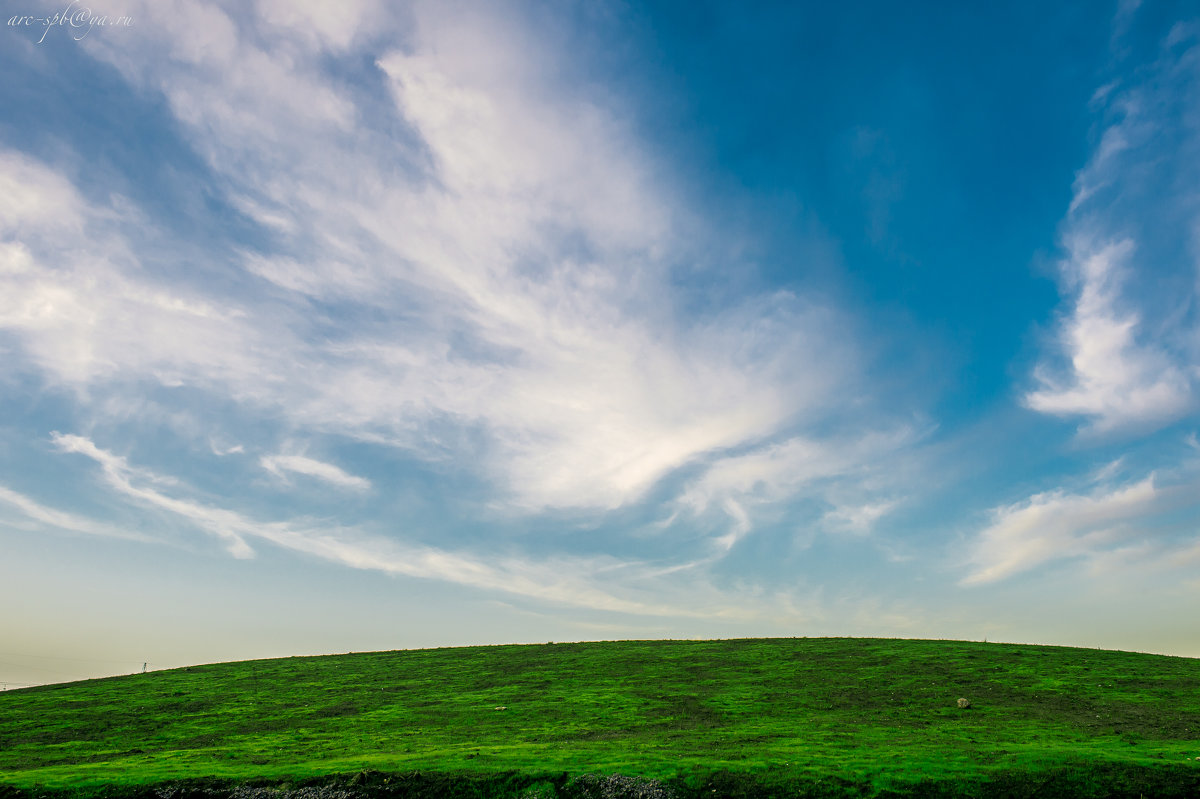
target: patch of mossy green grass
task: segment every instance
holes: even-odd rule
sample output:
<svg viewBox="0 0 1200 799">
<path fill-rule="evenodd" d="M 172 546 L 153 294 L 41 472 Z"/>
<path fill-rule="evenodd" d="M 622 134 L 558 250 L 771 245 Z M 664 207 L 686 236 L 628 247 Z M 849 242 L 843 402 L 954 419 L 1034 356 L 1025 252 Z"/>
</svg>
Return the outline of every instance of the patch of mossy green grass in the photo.
<svg viewBox="0 0 1200 799">
<path fill-rule="evenodd" d="M 714 641 L 642 641 L 474 647 L 291 658 L 220 664 L 0 692 L 0 783 L 23 792 L 36 787 L 76 793 L 190 780 L 315 780 L 357 773 L 458 775 L 469 783 L 504 775 L 514 797 L 531 787 L 556 797 L 571 775 L 627 774 L 673 786 L 677 795 L 738 795 L 738 784 L 757 796 L 784 794 L 873 796 L 917 791 L 923 795 L 993 795 L 986 786 L 1012 786 L 1012 795 L 1037 795 L 1038 786 L 1065 785 L 1080 795 L 1160 795 L 1200 796 L 1200 660 L 1101 650 L 968 642 L 864 639 L 750 639 Z"/>
</svg>

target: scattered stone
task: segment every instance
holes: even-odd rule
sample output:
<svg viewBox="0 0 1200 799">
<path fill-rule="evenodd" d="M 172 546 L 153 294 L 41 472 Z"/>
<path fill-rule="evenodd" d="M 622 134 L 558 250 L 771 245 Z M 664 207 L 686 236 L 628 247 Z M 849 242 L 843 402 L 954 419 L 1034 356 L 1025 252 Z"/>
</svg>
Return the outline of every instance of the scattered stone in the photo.
<svg viewBox="0 0 1200 799">
<path fill-rule="evenodd" d="M 194 788 L 171 784 L 157 787 L 154 792 L 158 799 L 178 799 L 178 797 L 189 797 L 193 799 L 359 799 L 360 793 L 346 790 L 335 785 L 313 786 L 296 788 L 274 787 L 253 787 L 246 785 L 239 785 L 223 788 L 214 787 Z"/>
<path fill-rule="evenodd" d="M 675 799 L 675 794 L 667 785 L 657 780 L 633 777 L 617 774 L 602 776 L 591 774 L 585 774 L 572 779 L 564 788 L 564 795 L 573 799 Z"/>
<path fill-rule="evenodd" d="M 957 707 L 962 709 L 971 708 L 971 703 L 968 699 L 964 698 L 959 698 L 957 701 Z"/>
<path fill-rule="evenodd" d="M 496 711 L 502 711 L 507 710 L 507 706 L 498 706 L 493 709 Z"/>
</svg>

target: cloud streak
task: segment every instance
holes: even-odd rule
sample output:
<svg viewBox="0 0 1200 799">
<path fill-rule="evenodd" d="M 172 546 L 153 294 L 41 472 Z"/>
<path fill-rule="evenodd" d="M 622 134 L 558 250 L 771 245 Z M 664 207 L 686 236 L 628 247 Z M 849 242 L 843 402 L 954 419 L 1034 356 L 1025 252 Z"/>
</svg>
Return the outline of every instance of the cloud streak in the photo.
<svg viewBox="0 0 1200 799">
<path fill-rule="evenodd" d="M 250 559 L 268 545 L 333 564 L 502 593 L 566 607 L 681 618 L 795 621 L 820 616 L 819 603 L 786 590 L 732 587 L 707 569 L 762 526 L 764 508 L 811 496 L 828 518 L 821 529 L 865 533 L 893 508 L 895 497 L 869 463 L 911 443 L 909 435 L 863 431 L 863 414 L 871 415 L 855 321 L 825 299 L 797 288 L 705 288 L 705 269 L 752 274 L 756 266 L 725 241 L 721 221 L 702 218 L 664 161 L 640 142 L 619 99 L 557 76 L 568 51 L 486 5 L 467 15 L 422 2 L 400 12 L 363 3 L 319 31 L 305 6 L 237 13 L 220 4 L 183 0 L 172 9 L 148 2 L 128 9 L 144 25 L 79 44 L 88 55 L 116 69 L 135 95 L 162 98 L 180 147 L 199 156 L 198 180 L 214 194 L 213 232 L 160 249 L 170 212 L 97 191 L 69 163 L 0 152 L 0 180 L 7 187 L 0 270 L 0 325 L 23 372 L 72 403 L 76 416 L 44 428 L 87 432 L 52 435 L 56 449 L 95 461 L 106 486 L 133 506 L 209 536 L 235 557 Z M 354 497 L 355 508 L 378 519 L 419 517 L 400 507 L 412 485 L 432 486 L 429 502 L 467 508 L 470 537 L 441 529 L 399 530 L 316 521 L 269 508 L 280 492 L 247 500 L 266 473 L 297 485 L 313 480 Z M 177 436 L 151 464 L 188 457 L 186 468 L 142 469 L 119 452 L 162 452 L 160 420 Z M 665 502 L 670 525 L 610 524 L 623 513 L 638 518 L 647 502 Z M 331 463 L 289 449 L 294 440 L 314 441 L 314 452 L 354 453 Z M 321 514 L 325 491 L 289 494 Z M 203 493 L 165 471 L 204 481 Z M 695 522 L 712 534 L 698 541 Z"/>
<path fill-rule="evenodd" d="M 756 508 L 777 508 L 804 498 L 818 504 L 825 511 L 806 525 L 813 532 L 865 534 L 900 503 L 898 496 L 903 479 L 887 473 L 920 436 L 906 426 L 887 432 L 864 432 L 843 440 L 820 440 L 797 436 L 739 453 L 717 456 L 698 477 L 688 483 L 676 501 L 677 509 L 672 519 L 698 519 L 716 509 L 728 516 L 728 530 L 715 539 L 719 553 L 725 553 L 754 530 Z"/>
<path fill-rule="evenodd" d="M 15 508 L 28 518 L 39 523 L 56 529 L 103 537 L 142 541 L 151 541 L 147 537 L 114 525 L 97 522 L 84 516 L 48 507 L 19 492 L 0 486 L 0 502 Z"/>
<path fill-rule="evenodd" d="M 321 65 L 330 52 L 345 55 L 360 39 L 367 18 L 351 17 L 333 38 L 307 32 L 301 12 L 248 20 L 203 2 L 185 2 L 169 13 L 152 3 L 132 12 L 154 23 L 84 45 L 136 84 L 161 94 L 235 207 L 255 220 L 275 246 L 218 248 L 205 253 L 215 286 L 237 286 L 226 294 L 199 280 L 152 279 L 138 218 L 89 201 L 52 167 L 11 153 L 1 165 L 18 192 L 0 307 L 0 326 L 19 335 L 23 353 L 45 377 L 87 394 L 144 393 L 147 383 L 199 392 L 315 434 L 330 433 L 397 447 L 422 458 L 468 463 L 493 485 L 497 501 L 526 513 L 558 508 L 615 509 L 635 502 L 675 469 L 831 416 L 838 393 L 854 389 L 858 361 L 848 320 L 827 305 L 785 290 L 727 298 L 719 310 L 690 316 L 674 306 L 680 262 L 702 257 L 684 198 L 656 171 L 621 118 L 621 109 L 548 81 L 544 54 L 525 46 L 528 32 L 495 14 L 458 15 L 418 3 L 411 21 L 388 17 L 381 28 L 412 26 L 410 47 L 378 56 L 375 95 L 348 93 Z M 299 472 L 350 488 L 352 481 L 309 464 L 270 460 L 264 468 Z M 51 233 L 50 207 L 72 223 L 73 234 Z M 383 134 L 399 123 L 409 130 L 400 140 Z"/>
<path fill-rule="evenodd" d="M 1068 306 L 1061 317 L 1056 343 L 1066 362 L 1042 361 L 1033 374 L 1038 387 L 1025 394 L 1024 403 L 1034 411 L 1065 417 L 1083 417 L 1090 432 L 1105 433 L 1158 428 L 1181 419 L 1196 410 L 1196 387 L 1200 377 L 1200 324 L 1195 310 L 1200 282 L 1200 268 L 1194 266 L 1190 276 L 1167 268 L 1176 259 L 1168 245 L 1197 246 L 1194 231 L 1200 230 L 1200 202 L 1193 188 L 1200 179 L 1200 120 L 1194 110 L 1200 103 L 1200 47 L 1195 28 L 1177 24 L 1162 44 L 1159 59 L 1149 67 L 1147 77 L 1134 85 L 1108 86 L 1095 98 L 1109 118 L 1091 160 L 1077 175 L 1070 210 L 1064 223 L 1063 242 L 1067 254 L 1060 265 L 1061 282 Z M 1191 230 L 1193 241 L 1179 241 L 1180 232 Z"/>
<path fill-rule="evenodd" d="M 260 464 L 263 468 L 281 478 L 286 479 L 284 473 L 289 472 L 315 478 L 340 488 L 356 491 L 368 491 L 372 486 L 371 480 L 348 473 L 336 465 L 299 455 L 281 455 L 263 456 L 260 460 Z"/>
<path fill-rule="evenodd" d="M 87 456 L 100 466 L 106 483 L 128 499 L 169 513 L 223 542 L 234 557 L 247 558 L 255 556 L 249 542 L 256 541 L 346 567 L 425 579 L 440 580 L 475 589 L 495 591 L 557 605 L 635 615 L 686 618 L 755 618 L 767 610 L 752 603 L 736 603 L 710 588 L 693 584 L 685 588 L 691 603 L 664 601 L 662 597 L 681 590 L 679 584 L 647 590 L 647 576 L 666 573 L 651 565 L 608 557 L 557 556 L 536 561 L 504 554 L 481 555 L 403 543 L 351 527 L 323 525 L 294 520 L 257 521 L 239 512 L 173 495 L 160 487 L 169 485 L 176 494 L 188 488 L 175 478 L 130 465 L 127 460 L 78 435 L 54 434 L 53 441 L 59 451 Z M 87 532 L 106 531 L 108 527 L 37 505 L 16 493 L 0 489 L 0 500 L 14 504 L 35 519 L 55 526 Z"/>
<path fill-rule="evenodd" d="M 126 459 L 98 447 L 88 438 L 75 435 L 55 433 L 52 437 L 53 443 L 63 452 L 81 454 L 94 460 L 101 466 L 106 482 L 118 491 L 146 505 L 168 511 L 192 521 L 224 542 L 230 554 L 238 558 L 250 558 L 254 554 L 246 539 L 246 533 L 250 528 L 238 514 L 218 508 L 212 508 L 193 502 L 171 497 L 151 485 L 176 485 L 178 481 L 173 478 L 130 466 Z"/>
<path fill-rule="evenodd" d="M 1127 524 L 1160 509 L 1161 494 L 1151 476 L 1136 483 L 1113 488 L 1100 488 L 1088 494 L 1070 494 L 1060 490 L 1036 494 L 1025 501 L 993 510 L 993 522 L 979 533 L 970 558 L 971 572 L 961 581 L 962 585 L 980 585 L 1004 579 L 1054 560 L 1081 556 L 1104 548 L 1130 535 Z"/>
<path fill-rule="evenodd" d="M 1077 286 L 1073 309 L 1062 325 L 1061 343 L 1070 356 L 1070 370 L 1067 377 L 1056 377 L 1048 366 L 1039 367 L 1035 375 L 1042 387 L 1024 398 L 1030 409 L 1056 415 L 1089 417 L 1096 432 L 1107 432 L 1121 427 L 1163 425 L 1186 415 L 1194 405 L 1192 372 L 1162 347 L 1142 340 L 1143 323 L 1138 312 L 1121 310 L 1125 266 L 1134 253 L 1133 243 L 1127 239 L 1095 249 L 1090 242 L 1072 241 L 1070 259 L 1062 268 L 1067 281 Z"/>
<path fill-rule="evenodd" d="M 1196 477 L 1196 463 L 1186 463 L 1164 476 L 1153 473 L 1135 481 L 1113 482 L 1111 469 L 1101 469 L 1085 490 L 1060 488 L 1035 494 L 1020 502 L 992 509 L 990 523 L 973 537 L 966 562 L 969 571 L 959 585 L 979 586 L 1002 581 L 1060 561 L 1080 560 L 1099 575 L 1120 572 L 1123 565 L 1132 571 L 1137 564 L 1165 571 L 1184 568 L 1200 544 L 1200 531 L 1193 521 L 1200 482 Z"/>
</svg>

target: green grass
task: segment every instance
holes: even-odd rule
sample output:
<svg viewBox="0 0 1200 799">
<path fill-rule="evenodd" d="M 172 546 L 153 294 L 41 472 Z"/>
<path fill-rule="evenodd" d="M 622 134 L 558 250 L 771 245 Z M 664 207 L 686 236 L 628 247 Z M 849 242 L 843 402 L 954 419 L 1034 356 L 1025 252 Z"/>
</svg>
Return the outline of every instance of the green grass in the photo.
<svg viewBox="0 0 1200 799">
<path fill-rule="evenodd" d="M 938 641 L 858 639 L 750 639 L 726 641 L 655 641 L 477 647 L 282 659 L 220 664 L 0 693 L 0 783 L 21 789 L 150 784 L 185 778 L 292 779 L 368 771 L 472 775 L 525 774 L 530 781 L 564 775 L 624 773 L 696 787 L 739 774 L 762 785 L 832 785 L 869 794 L 919 785 L 966 786 L 1009 778 L 1033 786 L 1041 777 L 1084 780 L 1148 780 L 1156 786 L 1200 783 L 1200 660 L 1072 648 Z M 956 707 L 959 696 L 971 699 L 970 710 Z"/>
</svg>

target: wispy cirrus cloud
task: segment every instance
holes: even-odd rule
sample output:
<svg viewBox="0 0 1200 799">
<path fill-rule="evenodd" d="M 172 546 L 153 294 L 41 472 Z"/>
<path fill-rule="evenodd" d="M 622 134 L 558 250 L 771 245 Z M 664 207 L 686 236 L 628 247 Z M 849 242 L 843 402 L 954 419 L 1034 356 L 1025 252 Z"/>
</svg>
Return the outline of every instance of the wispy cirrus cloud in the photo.
<svg viewBox="0 0 1200 799">
<path fill-rule="evenodd" d="M 820 529 L 864 532 L 891 508 L 896 492 L 870 483 L 880 475 L 868 462 L 912 442 L 861 424 L 873 415 L 855 320 L 822 296 L 798 288 L 705 287 L 704 270 L 753 273 L 713 219 L 702 219 L 660 158 L 646 149 L 617 98 L 557 78 L 565 46 L 486 6 L 458 15 L 432 3 L 351 13 L 330 33 L 313 32 L 303 7 L 277 15 L 185 0 L 172 10 L 152 3 L 130 10 L 143 24 L 80 47 L 118 72 L 137 95 L 161 99 L 175 137 L 202 162 L 194 176 L 223 206 L 197 238 L 178 240 L 169 203 L 145 207 L 99 190 L 67 162 L 6 151 L 0 174 L 23 191 L 4 237 L 19 267 L 0 272 L 0 330 L 16 364 L 70 403 L 78 435 L 54 434 L 58 450 L 92 459 L 114 495 L 152 518 L 202 532 L 242 559 L 271 546 L 333 565 L 430 580 L 562 606 L 627 614 L 791 625 L 826 614 L 822 592 L 792 578 L 770 589 L 708 569 L 762 526 L 765 507 L 811 496 L 827 516 Z M 314 480 L 352 493 L 361 526 L 294 518 L 255 477 L 255 466 L 291 481 Z M 418 483 L 451 509 L 434 529 L 406 530 L 377 520 L 406 518 Z M 338 518 L 323 491 L 301 497 L 314 517 Z M 354 452 L 334 464 L 288 448 L 296 440 L 313 442 L 314 452 Z M 607 515 L 658 519 L 676 510 L 674 524 L 609 524 Z M 117 452 L 140 452 L 156 470 L 136 466 Z M 763 459 L 757 487 L 742 478 Z"/>
<path fill-rule="evenodd" d="M 124 206 L 104 207 L 88 202 L 64 175 L 45 164 L 17 152 L 0 150 L 0 184 L 9 187 L 0 221 L 0 329 L 17 338 L 24 361 L 37 369 L 47 382 L 80 388 L 123 380 L 148 380 L 168 387 L 197 382 L 249 385 L 261 361 L 263 332 L 249 324 L 245 311 L 223 298 L 208 296 L 201 288 L 145 275 L 125 232 L 138 224 L 138 215 L 124 213 Z"/>
<path fill-rule="evenodd" d="M 254 554 L 246 539 L 247 525 L 238 514 L 218 508 L 211 508 L 198 503 L 173 497 L 161 490 L 161 486 L 178 485 L 177 479 L 132 466 L 124 458 L 97 446 L 88 438 L 76 435 L 55 433 L 52 437 L 53 444 L 64 452 L 80 454 L 90 458 L 100 464 L 106 482 L 117 491 L 148 506 L 165 510 L 198 523 L 207 531 L 223 541 L 232 555 L 239 558 L 249 558 Z"/>
<path fill-rule="evenodd" d="M 222 457 L 244 453 L 245 449 L 243 445 L 239 444 L 235 444 L 222 446 L 215 440 L 210 438 L 209 443 L 210 450 L 215 455 Z"/>
<path fill-rule="evenodd" d="M 642 616 L 743 619 L 781 616 L 773 602 L 738 602 L 710 585 L 694 583 L 694 576 L 669 585 L 648 585 L 647 576 L 661 578 L 669 572 L 656 565 L 604 556 L 554 556 L 532 559 L 495 552 L 484 554 L 407 544 L 393 536 L 374 535 L 361 529 L 294 519 L 261 521 L 237 511 L 187 498 L 191 488 L 176 478 L 133 465 L 83 436 L 56 433 L 52 441 L 62 452 L 84 455 L 99 464 L 106 483 L 125 498 L 169 513 L 225 543 L 235 557 L 254 557 L 251 541 L 268 544 L 345 567 L 441 581 L 538 600 L 558 605 Z M 108 526 L 41 506 L 14 492 L 0 489 L 0 501 L 12 503 L 36 520 L 67 529 L 96 532 Z M 781 615 L 800 619 L 817 611 L 796 606 Z"/>
<path fill-rule="evenodd" d="M 1200 483 L 1195 476 L 1195 464 L 1185 465 L 1167 479 L 1152 473 L 1138 480 L 1119 482 L 1112 478 L 1112 469 L 1100 469 L 1091 485 L 1073 489 L 1060 488 L 1035 494 L 1020 502 L 992 509 L 991 522 L 971 539 L 967 561 L 969 572 L 959 583 L 965 586 L 976 586 L 1001 581 L 1042 566 L 1066 560 L 1082 559 L 1101 572 L 1115 559 L 1157 561 L 1182 567 L 1200 542 L 1200 534 L 1195 525 L 1172 520 L 1172 514 L 1195 507 Z"/>
<path fill-rule="evenodd" d="M 1078 174 L 1062 238 L 1067 254 L 1060 265 L 1062 289 L 1068 303 L 1060 321 L 1056 342 L 1066 361 L 1044 360 L 1033 373 L 1038 386 L 1024 395 L 1025 405 L 1042 413 L 1087 419 L 1088 430 L 1099 433 L 1160 427 L 1179 420 L 1197 409 L 1196 388 L 1200 380 L 1200 328 L 1196 308 L 1200 290 L 1200 266 L 1189 275 L 1169 266 L 1180 261 L 1177 248 L 1192 249 L 1194 264 L 1200 264 L 1200 247 L 1193 231 L 1200 230 L 1200 199 L 1193 188 L 1200 179 L 1200 119 L 1194 111 L 1200 104 L 1200 46 L 1195 26 L 1177 24 L 1162 44 L 1159 58 L 1136 84 L 1110 84 L 1094 98 L 1106 116 L 1102 135 L 1090 161 Z"/>
<path fill-rule="evenodd" d="M 1022 502 L 994 509 L 992 523 L 978 534 L 971 556 L 972 571 L 960 582 L 964 585 L 978 585 L 1003 579 L 1054 560 L 1079 556 L 1100 550 L 1129 535 L 1127 523 L 1153 513 L 1162 498 L 1151 475 L 1138 482 L 1118 487 L 1102 487 L 1085 494 L 1073 494 L 1058 490 L 1037 494 Z"/>
<path fill-rule="evenodd" d="M 1156 57 L 1101 87 L 1091 99 L 1098 116 L 1096 144 L 1088 163 L 1075 176 L 1072 199 L 1059 231 L 1064 255 L 1057 266 L 1063 306 L 1046 353 L 1033 371 L 1034 386 L 1021 396 L 1030 410 L 1079 422 L 1079 443 L 1100 448 L 1106 461 L 1083 476 L 992 509 L 987 522 L 968 537 L 959 585 L 980 590 L 1041 571 L 1099 597 L 1161 586 L 1167 594 L 1182 590 L 1197 548 L 1196 501 L 1200 489 L 1194 457 L 1162 442 L 1179 438 L 1160 432 L 1157 445 L 1148 443 L 1150 434 L 1185 423 L 1196 414 L 1200 376 L 1200 238 L 1200 197 L 1195 190 L 1200 178 L 1200 28 L 1179 23 L 1157 43 Z M 1127 42 L 1138 3 L 1123 3 L 1114 21 L 1111 45 L 1118 60 L 1132 57 Z"/>
<path fill-rule="evenodd" d="M 41 525 L 56 529 L 103 537 L 144 541 L 152 540 L 145 536 L 122 527 L 97 521 L 82 515 L 49 507 L 19 492 L 0 485 L 0 502 L 18 510 L 28 519 Z"/>
<path fill-rule="evenodd" d="M 777 506 L 802 498 L 815 502 L 822 510 L 818 517 L 806 525 L 811 531 L 864 534 L 899 504 L 903 478 L 888 472 L 898 454 L 911 447 L 921 436 L 904 425 L 888 432 L 861 433 L 845 440 L 820 440 L 797 436 L 760 446 L 738 454 L 723 454 L 712 461 L 679 495 L 673 521 L 681 517 L 693 519 L 716 511 L 728 516 L 728 530 L 715 539 L 722 554 L 753 531 L 756 508 Z"/>
<path fill-rule="evenodd" d="M 260 458 L 260 466 L 279 477 L 286 479 L 283 473 L 288 472 L 312 477 L 341 488 L 357 491 L 368 491 L 372 486 L 371 481 L 363 477 L 351 474 L 335 465 L 301 455 L 278 454 Z"/>
<path fill-rule="evenodd" d="M 1060 342 L 1070 355 L 1070 367 L 1067 377 L 1055 376 L 1052 367 L 1042 364 L 1034 374 L 1043 387 L 1026 395 L 1027 406 L 1037 411 L 1064 416 L 1083 416 L 1092 419 L 1092 426 L 1098 433 L 1129 426 L 1157 426 L 1179 419 L 1193 408 L 1193 372 L 1178 354 L 1147 337 L 1141 313 L 1128 307 L 1122 291 L 1129 278 L 1129 262 L 1136 254 L 1132 240 L 1126 239 L 1092 250 L 1093 241 L 1072 241 L 1070 261 L 1061 267 L 1068 283 L 1076 287 L 1073 310 L 1063 323 Z"/>
<path fill-rule="evenodd" d="M 314 35 L 309 13 L 234 15 L 220 5 L 194 1 L 167 12 L 155 3 L 136 9 L 151 24 L 84 45 L 139 86 L 162 93 L 193 147 L 227 189 L 229 202 L 260 224 L 268 244 L 212 249 L 208 268 L 237 293 L 214 290 L 198 280 L 161 286 L 147 277 L 135 220 L 110 220 L 111 246 L 50 238 L 22 275 L 6 281 L 10 306 L 54 308 L 36 323 L 16 311 L 1 318 L 45 375 L 94 392 L 143 382 L 202 391 L 301 429 L 384 442 L 430 459 L 447 455 L 447 427 L 464 431 L 474 450 L 451 453 L 482 473 L 511 507 L 533 512 L 549 508 L 615 508 L 636 501 L 663 477 L 691 462 L 828 417 L 859 378 L 850 321 L 830 305 L 783 290 L 726 298 L 719 309 L 696 315 L 675 304 L 680 264 L 703 256 L 685 200 L 652 164 L 610 101 L 554 84 L 545 48 L 526 47 L 530 32 L 483 8 L 464 16 L 419 3 L 410 15 L 348 16 L 335 35 Z M 370 28 L 402 33 L 409 45 L 375 56 L 372 88 L 351 93 L 325 65 L 328 57 L 355 59 Z M 110 211 L 86 202 L 49 166 L 25 166 L 67 197 L 85 226 Z M 87 250 L 104 257 L 73 263 L 70 254 Z"/>
</svg>

